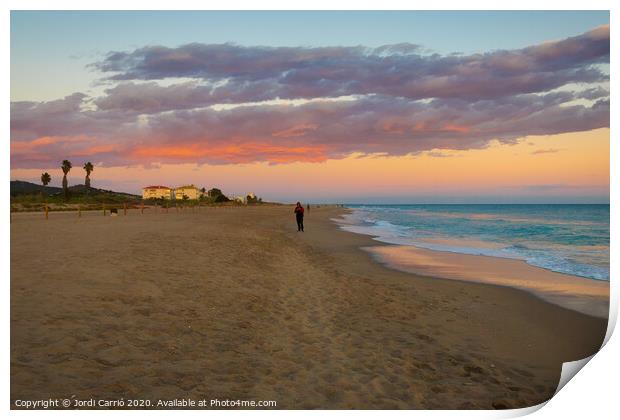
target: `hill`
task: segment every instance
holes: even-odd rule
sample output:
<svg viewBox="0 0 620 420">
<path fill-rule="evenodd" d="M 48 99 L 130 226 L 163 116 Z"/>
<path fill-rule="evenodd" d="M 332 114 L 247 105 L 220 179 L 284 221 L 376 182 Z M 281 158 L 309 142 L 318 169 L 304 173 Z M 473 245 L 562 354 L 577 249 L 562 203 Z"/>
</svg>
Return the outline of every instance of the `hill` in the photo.
<svg viewBox="0 0 620 420">
<path fill-rule="evenodd" d="M 50 195 L 58 193 L 62 193 L 62 188 L 49 186 L 45 186 L 25 181 L 16 180 L 10 182 L 10 193 L 11 197 L 20 195 L 38 193 L 44 192 L 45 194 Z"/>
<path fill-rule="evenodd" d="M 10 192 L 11 196 L 27 195 L 44 193 L 52 196 L 58 194 L 62 195 L 63 191 L 60 187 L 45 186 L 25 181 L 16 180 L 10 182 Z M 103 195 L 117 195 L 129 198 L 141 198 L 139 195 L 96 188 L 87 188 L 84 184 L 79 184 L 68 187 L 71 196 L 88 195 L 94 196 Z"/>
<path fill-rule="evenodd" d="M 65 200 L 62 188 L 56 187 L 44 186 L 25 181 L 16 180 L 10 182 L 10 187 L 11 205 L 12 211 L 19 211 L 37 208 L 42 208 L 43 203 L 47 203 L 51 208 L 64 207 L 73 208 L 73 205 L 95 205 L 100 206 L 104 203 L 111 204 L 132 204 L 137 203 L 141 200 L 141 196 L 127 193 L 95 188 L 87 188 L 83 185 L 75 185 L 69 187 L 69 199 Z"/>
</svg>

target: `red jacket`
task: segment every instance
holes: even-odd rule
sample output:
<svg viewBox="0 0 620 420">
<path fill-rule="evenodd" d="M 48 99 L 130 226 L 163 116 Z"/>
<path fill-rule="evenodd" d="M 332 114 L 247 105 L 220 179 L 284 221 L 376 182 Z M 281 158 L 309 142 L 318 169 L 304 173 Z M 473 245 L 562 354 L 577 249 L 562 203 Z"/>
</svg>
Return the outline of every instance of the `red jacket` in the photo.
<svg viewBox="0 0 620 420">
<path fill-rule="evenodd" d="M 303 206 L 296 206 L 294 210 L 294 213 L 302 215 L 304 214 L 304 210 Z"/>
</svg>

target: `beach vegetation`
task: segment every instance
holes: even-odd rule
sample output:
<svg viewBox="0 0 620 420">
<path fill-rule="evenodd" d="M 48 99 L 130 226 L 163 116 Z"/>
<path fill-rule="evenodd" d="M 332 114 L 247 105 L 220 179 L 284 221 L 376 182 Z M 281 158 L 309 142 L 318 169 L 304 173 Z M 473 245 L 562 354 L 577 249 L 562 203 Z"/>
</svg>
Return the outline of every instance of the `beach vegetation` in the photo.
<svg viewBox="0 0 620 420">
<path fill-rule="evenodd" d="M 137 195 L 113 191 L 94 188 L 87 189 L 84 185 L 76 185 L 67 187 L 68 191 L 68 199 L 65 199 L 65 193 L 63 188 L 55 187 L 49 185 L 45 185 L 43 181 L 44 174 L 42 174 L 41 184 L 36 184 L 24 181 L 10 181 L 10 191 L 11 211 L 23 211 L 28 209 L 33 210 L 43 207 L 44 201 L 48 204 L 51 210 L 71 210 L 80 205 L 82 210 L 93 209 L 100 209 L 103 203 L 120 206 L 125 203 L 130 206 L 136 205 L 141 202 L 141 197 Z"/>
<path fill-rule="evenodd" d="M 221 203 L 230 201 L 230 200 L 225 194 L 224 196 L 223 192 L 218 188 L 215 187 L 207 191 L 207 197 L 215 203 Z"/>
<path fill-rule="evenodd" d="M 249 204 L 262 204 L 263 202 L 262 198 L 252 195 L 248 194 L 246 197 L 246 203 Z"/>
<path fill-rule="evenodd" d="M 215 198 L 221 195 L 223 195 L 222 191 L 218 188 L 213 188 L 209 190 L 208 190 L 207 194 L 209 198 L 210 197 Z"/>
<path fill-rule="evenodd" d="M 216 203 L 220 203 L 229 202 L 230 200 L 226 195 L 222 194 L 215 197 L 214 202 Z"/>
</svg>

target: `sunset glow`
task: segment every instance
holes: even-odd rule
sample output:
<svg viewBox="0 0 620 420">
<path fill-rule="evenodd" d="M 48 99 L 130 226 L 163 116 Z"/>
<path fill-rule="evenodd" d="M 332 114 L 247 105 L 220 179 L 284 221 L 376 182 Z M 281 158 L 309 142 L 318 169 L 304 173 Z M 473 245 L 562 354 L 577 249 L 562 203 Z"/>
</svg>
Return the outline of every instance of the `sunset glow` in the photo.
<svg viewBox="0 0 620 420">
<path fill-rule="evenodd" d="M 28 89 L 16 81 L 11 92 L 21 99 L 11 102 L 11 178 L 37 182 L 43 170 L 52 174 L 52 185 L 59 185 L 60 161 L 69 159 L 79 168 L 86 159 L 94 163 L 93 185 L 136 193 L 146 184 L 193 184 L 239 193 L 258 191 L 269 200 L 290 200 L 303 194 L 309 200 L 421 202 L 444 201 L 509 201 L 608 202 L 609 193 L 609 25 L 605 18 L 587 30 L 510 48 L 463 54 L 428 54 L 413 37 L 378 46 L 343 46 L 335 39 L 333 45 L 291 46 L 199 42 L 178 44 L 161 39 L 159 45 L 133 46 L 110 46 L 110 50 L 92 57 L 82 71 L 89 72 L 93 88 L 74 90 L 56 98 L 24 100 Z M 68 174 L 71 183 L 82 183 L 83 175 L 79 169 Z M 28 12 L 15 16 L 27 20 Z"/>
</svg>

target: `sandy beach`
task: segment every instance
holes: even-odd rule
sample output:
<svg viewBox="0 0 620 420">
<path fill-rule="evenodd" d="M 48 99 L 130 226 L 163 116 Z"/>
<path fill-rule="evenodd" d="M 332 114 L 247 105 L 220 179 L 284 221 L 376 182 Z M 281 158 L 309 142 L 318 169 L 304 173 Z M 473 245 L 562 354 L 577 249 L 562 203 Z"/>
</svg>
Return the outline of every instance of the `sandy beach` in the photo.
<svg viewBox="0 0 620 420">
<path fill-rule="evenodd" d="M 276 400 L 278 409 L 433 409 L 498 409 L 531 406 L 549 399 L 556 389 L 563 362 L 585 358 L 598 350 L 605 334 L 607 320 L 562 307 L 515 288 L 432 276 L 449 277 L 449 273 L 429 270 L 422 275 L 395 270 L 377 262 L 365 247 L 389 249 L 367 236 L 341 231 L 332 220 L 347 210 L 330 207 L 313 208 L 306 218 L 306 233 L 297 233 L 291 206 L 262 206 L 160 212 L 131 210 L 127 216 L 104 217 L 101 212 L 51 213 L 48 221 L 40 214 L 12 214 L 11 219 L 11 400 L 61 398 L 211 399 Z"/>
</svg>

